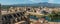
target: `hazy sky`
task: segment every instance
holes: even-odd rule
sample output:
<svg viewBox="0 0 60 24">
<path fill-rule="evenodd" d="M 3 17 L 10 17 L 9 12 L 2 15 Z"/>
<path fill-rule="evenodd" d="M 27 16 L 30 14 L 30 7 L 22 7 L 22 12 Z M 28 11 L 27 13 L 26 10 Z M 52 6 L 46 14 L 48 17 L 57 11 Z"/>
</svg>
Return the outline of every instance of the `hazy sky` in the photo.
<svg viewBox="0 0 60 24">
<path fill-rule="evenodd" d="M 0 0 L 0 2 L 2 5 L 6 5 L 17 4 L 31 4 L 36 3 L 45 2 L 52 3 L 56 3 L 60 4 L 60 0 Z"/>
</svg>

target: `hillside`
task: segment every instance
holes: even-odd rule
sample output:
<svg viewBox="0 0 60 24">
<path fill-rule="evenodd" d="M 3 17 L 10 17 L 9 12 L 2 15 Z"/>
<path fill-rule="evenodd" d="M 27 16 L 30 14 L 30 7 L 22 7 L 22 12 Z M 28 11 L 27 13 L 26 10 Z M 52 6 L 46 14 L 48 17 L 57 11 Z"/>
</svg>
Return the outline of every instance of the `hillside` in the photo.
<svg viewBox="0 0 60 24">
<path fill-rule="evenodd" d="M 41 7 L 39 6 L 47 7 L 56 8 L 60 8 L 60 4 L 56 4 L 45 2 L 41 3 L 37 3 L 33 4 L 19 4 L 7 5 L 2 5 L 2 8 L 8 8 L 12 6 L 15 7 L 25 7 L 23 6 L 32 7 Z"/>
</svg>

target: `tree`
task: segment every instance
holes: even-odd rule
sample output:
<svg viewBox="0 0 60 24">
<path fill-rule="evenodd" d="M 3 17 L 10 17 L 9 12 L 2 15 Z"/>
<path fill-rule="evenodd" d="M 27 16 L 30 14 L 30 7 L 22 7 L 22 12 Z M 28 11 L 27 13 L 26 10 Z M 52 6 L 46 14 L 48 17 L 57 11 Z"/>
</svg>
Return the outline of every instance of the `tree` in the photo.
<svg viewBox="0 0 60 24">
<path fill-rule="evenodd" d="M 48 17 L 51 18 L 51 21 L 58 20 L 60 20 L 59 17 L 60 19 L 60 12 L 55 13 L 55 12 L 50 13 L 52 14 L 48 14 Z"/>
</svg>

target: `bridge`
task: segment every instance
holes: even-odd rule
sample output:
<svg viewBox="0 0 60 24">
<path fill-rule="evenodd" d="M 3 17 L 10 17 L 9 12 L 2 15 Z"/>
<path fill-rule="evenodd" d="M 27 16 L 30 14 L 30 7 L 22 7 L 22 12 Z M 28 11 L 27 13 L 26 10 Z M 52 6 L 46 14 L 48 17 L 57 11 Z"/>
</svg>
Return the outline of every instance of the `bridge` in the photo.
<svg viewBox="0 0 60 24">
<path fill-rule="evenodd" d="M 2 15 L 3 24 L 14 24 L 19 23 L 23 22 L 21 23 L 28 22 L 25 24 L 30 24 L 30 21 L 29 14 L 32 15 L 40 15 L 38 17 L 42 15 L 44 14 L 41 14 L 32 12 L 20 11 L 18 12 L 14 12 L 3 14 Z"/>
<path fill-rule="evenodd" d="M 28 24 L 28 19 L 29 20 L 27 16 L 26 17 L 24 12 L 16 12 L 14 13 L 10 13 L 2 15 L 3 24 L 13 24 L 17 22 L 23 21 L 27 22 L 27 24 Z"/>
</svg>

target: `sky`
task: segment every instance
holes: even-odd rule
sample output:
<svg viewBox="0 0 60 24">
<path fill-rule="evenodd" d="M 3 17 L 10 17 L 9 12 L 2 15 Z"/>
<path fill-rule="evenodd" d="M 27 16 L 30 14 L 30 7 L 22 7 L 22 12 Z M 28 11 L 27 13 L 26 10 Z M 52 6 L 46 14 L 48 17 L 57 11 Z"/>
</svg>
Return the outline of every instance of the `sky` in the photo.
<svg viewBox="0 0 60 24">
<path fill-rule="evenodd" d="M 37 3 L 44 2 L 53 3 L 60 4 L 60 0 L 0 0 L 0 2 L 2 5 L 6 5 L 17 4 L 30 4 Z"/>
</svg>

